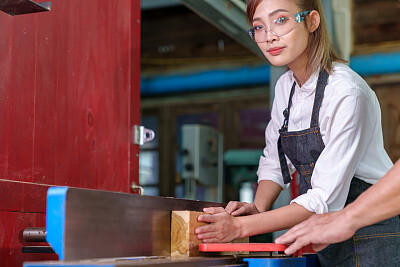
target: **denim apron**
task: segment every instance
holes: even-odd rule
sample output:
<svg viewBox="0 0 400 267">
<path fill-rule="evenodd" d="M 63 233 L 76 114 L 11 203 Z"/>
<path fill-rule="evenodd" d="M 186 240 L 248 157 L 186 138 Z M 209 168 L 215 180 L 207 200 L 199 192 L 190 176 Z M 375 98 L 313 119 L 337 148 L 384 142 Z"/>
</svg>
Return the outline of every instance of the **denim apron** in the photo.
<svg viewBox="0 0 400 267">
<path fill-rule="evenodd" d="M 384 264 L 383 266 L 400 266 L 400 218 L 397 216 L 376 224 L 362 228 L 349 240 L 336 244 L 330 245 L 322 251 L 318 252 L 318 256 L 321 266 L 378 266 Z M 291 179 L 286 160 L 285 155 L 288 157 L 298 172 L 300 177 L 299 182 L 299 193 L 304 195 L 311 187 L 311 177 L 317 160 L 325 146 L 320 132 L 319 123 L 319 112 L 329 75 L 323 68 L 319 74 L 316 89 L 311 121 L 309 129 L 298 131 L 288 132 L 288 124 L 291 105 L 296 83 L 294 82 L 290 93 L 288 107 L 283 113 L 284 117 L 283 127 L 279 130 L 280 136 L 278 140 L 278 151 L 283 178 L 285 184 L 290 183 Z M 371 185 L 353 176 L 345 205 L 351 203 L 363 192 L 368 189 Z"/>
</svg>

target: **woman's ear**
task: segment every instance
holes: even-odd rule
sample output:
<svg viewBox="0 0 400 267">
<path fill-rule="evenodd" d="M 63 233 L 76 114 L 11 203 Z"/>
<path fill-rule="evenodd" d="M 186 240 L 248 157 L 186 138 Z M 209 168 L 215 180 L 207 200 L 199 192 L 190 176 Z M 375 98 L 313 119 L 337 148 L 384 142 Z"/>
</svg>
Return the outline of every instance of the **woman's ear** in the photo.
<svg viewBox="0 0 400 267">
<path fill-rule="evenodd" d="M 307 26 L 308 24 L 308 31 L 311 33 L 315 31 L 319 26 L 320 22 L 320 17 L 319 13 L 315 10 L 312 10 L 308 15 Z"/>
</svg>

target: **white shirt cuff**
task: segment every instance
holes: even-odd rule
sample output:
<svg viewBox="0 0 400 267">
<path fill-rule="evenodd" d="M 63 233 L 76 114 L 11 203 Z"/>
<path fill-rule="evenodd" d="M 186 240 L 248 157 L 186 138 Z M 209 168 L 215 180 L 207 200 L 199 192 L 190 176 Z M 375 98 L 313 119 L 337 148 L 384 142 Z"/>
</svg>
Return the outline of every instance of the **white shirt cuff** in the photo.
<svg viewBox="0 0 400 267">
<path fill-rule="evenodd" d="M 320 214 L 329 212 L 328 206 L 321 196 L 318 189 L 309 189 L 306 194 L 301 195 L 290 202 L 292 203 L 296 203 L 302 206 L 308 210 L 317 214 Z"/>
</svg>

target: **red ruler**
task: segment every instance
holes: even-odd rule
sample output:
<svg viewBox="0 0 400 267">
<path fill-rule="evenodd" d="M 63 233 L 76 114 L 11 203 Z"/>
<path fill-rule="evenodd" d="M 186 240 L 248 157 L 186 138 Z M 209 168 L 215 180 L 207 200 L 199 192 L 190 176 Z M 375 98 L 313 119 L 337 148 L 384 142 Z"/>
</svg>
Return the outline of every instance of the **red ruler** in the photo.
<svg viewBox="0 0 400 267">
<path fill-rule="evenodd" d="M 287 245 L 271 243 L 203 243 L 199 245 L 199 251 L 206 252 L 239 252 L 243 251 L 254 252 L 282 252 L 288 247 Z M 301 255 L 303 251 L 299 250 L 295 255 Z"/>
</svg>

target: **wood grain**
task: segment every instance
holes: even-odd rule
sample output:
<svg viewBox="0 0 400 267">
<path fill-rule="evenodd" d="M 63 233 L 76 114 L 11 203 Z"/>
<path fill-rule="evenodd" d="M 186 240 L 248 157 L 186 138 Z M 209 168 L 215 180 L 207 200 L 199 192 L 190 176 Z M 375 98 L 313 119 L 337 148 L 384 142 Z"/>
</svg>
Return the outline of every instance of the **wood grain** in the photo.
<svg viewBox="0 0 400 267">
<path fill-rule="evenodd" d="M 198 245 L 202 242 L 195 236 L 194 230 L 198 227 L 206 225 L 206 223 L 197 221 L 198 216 L 205 213 L 201 212 L 189 211 L 172 211 L 171 218 L 171 258 L 182 257 L 192 257 L 199 256 Z"/>
<path fill-rule="evenodd" d="M 198 216 L 205 213 L 201 212 L 189 211 L 172 211 L 171 218 L 171 258 L 186 257 L 193 257 L 205 255 L 199 251 L 199 245 L 203 242 L 197 239 L 197 237 L 194 232 L 197 227 L 203 226 L 207 224 L 207 223 L 197 221 Z M 232 243 L 249 243 L 249 238 L 248 237 L 239 239 L 232 241 Z M 219 252 L 218 255 L 230 255 L 235 254 L 235 252 Z"/>
</svg>

